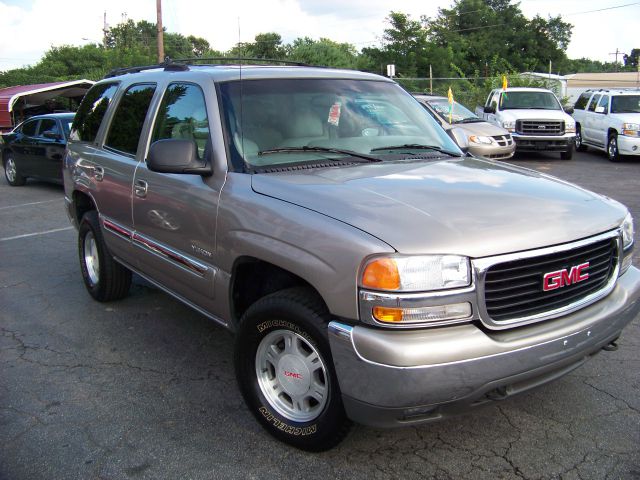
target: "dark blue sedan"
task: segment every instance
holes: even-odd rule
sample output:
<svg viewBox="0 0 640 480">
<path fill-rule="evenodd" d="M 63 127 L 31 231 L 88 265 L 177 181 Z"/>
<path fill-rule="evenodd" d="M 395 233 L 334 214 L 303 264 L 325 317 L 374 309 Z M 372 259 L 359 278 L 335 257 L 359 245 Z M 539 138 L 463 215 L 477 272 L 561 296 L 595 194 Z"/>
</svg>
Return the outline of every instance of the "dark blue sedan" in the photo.
<svg viewBox="0 0 640 480">
<path fill-rule="evenodd" d="M 62 162 L 71 125 L 75 114 L 71 113 L 58 113 L 31 117 L 18 126 L 11 132 L 3 135 L 0 144 L 5 175 L 8 183 L 13 186 L 23 186 L 28 177 L 57 182 L 62 182 Z"/>
</svg>

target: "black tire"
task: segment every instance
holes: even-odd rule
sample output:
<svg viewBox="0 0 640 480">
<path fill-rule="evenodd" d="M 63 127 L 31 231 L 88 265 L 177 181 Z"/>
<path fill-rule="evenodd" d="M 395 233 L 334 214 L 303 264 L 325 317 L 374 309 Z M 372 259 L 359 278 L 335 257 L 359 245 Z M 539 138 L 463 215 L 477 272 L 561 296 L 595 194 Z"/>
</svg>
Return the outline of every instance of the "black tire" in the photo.
<svg viewBox="0 0 640 480">
<path fill-rule="evenodd" d="M 584 145 L 581 133 L 581 129 L 580 125 L 576 125 L 576 134 L 574 142 L 575 144 L 575 150 L 581 152 L 587 151 L 587 147 L 588 146 Z"/>
<path fill-rule="evenodd" d="M 19 172 L 12 153 L 10 152 L 4 155 L 3 164 L 4 169 L 5 177 L 9 185 L 14 186 L 23 186 L 26 182 L 26 178 Z"/>
<path fill-rule="evenodd" d="M 93 210 L 85 213 L 80 223 L 78 237 L 78 251 L 82 275 L 87 290 L 95 300 L 102 302 L 117 300 L 123 298 L 128 294 L 131 283 L 131 272 L 115 261 L 109 252 L 102 235 L 97 212 Z"/>
<path fill-rule="evenodd" d="M 560 152 L 560 156 L 562 160 L 571 160 L 573 156 L 573 147 L 570 147 L 570 149 L 566 151 Z"/>
<path fill-rule="evenodd" d="M 351 424 L 345 413 L 331 354 L 327 332 L 329 317 L 325 304 L 310 290 L 303 288 L 293 288 L 274 293 L 259 300 L 250 307 L 242 317 L 235 345 L 235 366 L 238 385 L 248 407 L 261 425 L 272 435 L 279 440 L 300 449 L 310 451 L 325 451 L 336 445 L 348 434 Z M 325 387 L 322 401 L 307 407 L 314 418 L 296 421 L 295 412 L 282 414 L 279 410 L 290 401 L 294 411 L 295 397 L 289 395 L 290 389 L 300 387 L 301 395 L 311 399 L 312 382 L 318 383 L 318 378 Z M 309 370 L 296 370 L 295 365 L 290 367 L 294 373 L 286 371 L 283 359 L 287 354 L 285 338 L 292 338 L 305 348 L 302 358 L 309 353 L 309 358 L 317 354 L 320 359 L 320 366 L 305 378 Z M 272 352 L 270 341 L 278 342 L 278 336 L 283 336 L 277 370 L 271 363 L 258 374 L 260 360 L 267 357 L 258 354 L 265 348 Z M 278 395 L 271 393 L 271 398 L 265 397 L 264 383 L 271 374 L 280 391 Z M 295 382 L 288 377 L 297 376 Z"/>
<path fill-rule="evenodd" d="M 608 159 L 612 162 L 617 162 L 621 160 L 620 155 L 618 149 L 617 137 L 617 133 L 614 132 L 609 134 L 608 138 L 607 147 L 607 155 Z"/>
</svg>

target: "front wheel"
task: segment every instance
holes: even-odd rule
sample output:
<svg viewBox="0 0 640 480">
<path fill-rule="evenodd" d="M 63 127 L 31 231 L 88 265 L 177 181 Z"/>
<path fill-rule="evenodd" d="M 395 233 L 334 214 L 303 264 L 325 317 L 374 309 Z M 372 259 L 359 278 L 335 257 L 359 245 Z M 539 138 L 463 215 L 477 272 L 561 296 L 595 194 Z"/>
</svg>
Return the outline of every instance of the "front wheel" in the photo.
<svg viewBox="0 0 640 480">
<path fill-rule="evenodd" d="M 102 235 L 100 228 L 98 215 L 96 211 L 90 211 L 84 214 L 80 224 L 78 236 L 78 251 L 81 271 L 86 288 L 94 299 L 103 302 L 121 299 L 128 294 L 131 283 L 131 272 L 126 268 L 115 261 L 109 252 Z"/>
<path fill-rule="evenodd" d="M 581 128 L 578 124 L 576 127 L 576 135 L 574 140 L 575 144 L 575 150 L 581 152 L 586 151 L 588 146 L 584 145 L 582 136 L 581 132 Z"/>
<path fill-rule="evenodd" d="M 561 159 L 564 160 L 571 160 L 573 156 L 573 148 L 571 148 L 567 151 L 561 152 L 560 155 Z"/>
<path fill-rule="evenodd" d="M 306 451 L 325 451 L 338 444 L 347 434 L 351 425 L 345 414 L 327 336 L 328 314 L 324 305 L 312 291 L 300 287 L 281 291 L 264 297 L 251 306 L 242 317 L 235 346 L 235 361 L 236 375 L 240 390 L 251 412 L 268 432 L 281 441 Z"/>
<path fill-rule="evenodd" d="M 607 153 L 608 159 L 612 162 L 617 162 L 620 160 L 620 156 L 618 148 L 617 137 L 617 133 L 611 133 L 608 139 L 607 149 Z"/>
<path fill-rule="evenodd" d="M 4 167 L 5 177 L 10 186 L 21 186 L 25 184 L 26 178 L 20 174 L 17 168 L 15 160 L 12 154 L 8 153 L 5 157 L 3 164 Z"/>
</svg>

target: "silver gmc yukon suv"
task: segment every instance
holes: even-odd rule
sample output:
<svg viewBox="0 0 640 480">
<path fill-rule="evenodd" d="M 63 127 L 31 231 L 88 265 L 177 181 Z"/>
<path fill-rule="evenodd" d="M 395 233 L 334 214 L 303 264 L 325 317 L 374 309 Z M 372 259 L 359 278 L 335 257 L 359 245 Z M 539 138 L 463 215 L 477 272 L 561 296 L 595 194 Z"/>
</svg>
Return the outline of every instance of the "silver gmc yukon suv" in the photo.
<svg viewBox="0 0 640 480">
<path fill-rule="evenodd" d="M 464 155 L 415 99 L 392 80 L 361 72 L 299 66 L 167 65 L 114 71 L 88 91 L 75 118 L 64 164 L 65 197 L 70 219 L 78 229 L 78 250 L 82 276 L 89 293 L 98 301 L 118 300 L 128 294 L 132 271 L 236 334 L 235 365 L 239 387 L 251 412 L 272 435 L 299 448 L 315 451 L 331 448 L 345 436 L 352 421 L 379 427 L 410 425 L 444 418 L 459 410 L 508 397 L 562 376 L 602 349 L 613 349 L 622 329 L 640 313 L 640 271 L 632 266 L 633 230 L 632 217 L 622 204 L 541 173 Z"/>
</svg>

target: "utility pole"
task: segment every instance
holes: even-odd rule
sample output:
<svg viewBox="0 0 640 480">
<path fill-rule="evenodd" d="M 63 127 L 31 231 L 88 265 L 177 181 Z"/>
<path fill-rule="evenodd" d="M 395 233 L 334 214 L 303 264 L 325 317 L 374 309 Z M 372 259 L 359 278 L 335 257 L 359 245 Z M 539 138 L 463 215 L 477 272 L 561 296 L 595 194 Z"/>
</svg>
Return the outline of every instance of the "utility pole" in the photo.
<svg viewBox="0 0 640 480">
<path fill-rule="evenodd" d="M 614 65 L 615 71 L 616 73 L 618 70 L 618 60 L 617 62 L 618 55 L 624 53 L 618 50 L 620 49 L 616 48 L 616 52 L 612 52 L 608 54 L 613 55 L 615 55 L 615 61 Z"/>
<path fill-rule="evenodd" d="M 156 0 L 157 8 L 157 36 L 158 58 L 158 62 L 159 64 L 164 62 L 165 55 L 164 55 L 163 32 L 162 19 L 161 0 Z"/>
<path fill-rule="evenodd" d="M 103 47 L 106 48 L 107 44 L 107 34 L 108 30 L 107 19 L 107 13 L 105 9 L 103 19 Z"/>
</svg>

